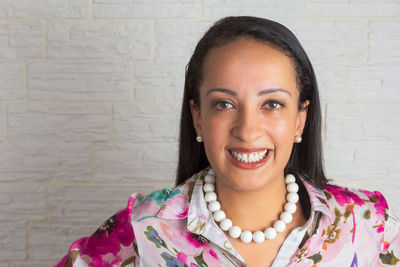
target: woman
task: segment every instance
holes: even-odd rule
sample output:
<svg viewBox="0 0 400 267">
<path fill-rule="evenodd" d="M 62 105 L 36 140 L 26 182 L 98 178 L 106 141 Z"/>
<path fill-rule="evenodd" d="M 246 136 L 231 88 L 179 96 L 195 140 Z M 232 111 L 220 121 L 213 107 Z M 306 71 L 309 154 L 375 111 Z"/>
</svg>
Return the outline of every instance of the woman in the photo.
<svg viewBox="0 0 400 267">
<path fill-rule="evenodd" d="M 180 149 L 176 188 L 156 191 L 146 197 L 136 193 L 129 199 L 128 206 L 105 222 L 92 236 L 82 238 L 73 243 L 68 254 L 57 266 L 244 266 L 370 266 L 396 265 L 400 258 L 400 223 L 389 211 L 385 200 L 380 193 L 361 190 L 351 190 L 327 184 L 322 165 L 321 132 L 321 116 L 317 84 L 310 61 L 295 36 L 282 25 L 265 19 L 250 17 L 229 17 L 219 21 L 210 28 L 199 42 L 187 67 L 180 131 Z"/>
</svg>

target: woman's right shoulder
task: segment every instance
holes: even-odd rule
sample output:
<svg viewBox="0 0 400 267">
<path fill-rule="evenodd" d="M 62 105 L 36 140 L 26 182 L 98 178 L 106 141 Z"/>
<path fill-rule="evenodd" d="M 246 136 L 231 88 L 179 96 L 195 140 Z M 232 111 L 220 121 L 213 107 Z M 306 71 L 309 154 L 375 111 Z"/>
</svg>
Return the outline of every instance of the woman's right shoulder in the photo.
<svg viewBox="0 0 400 267">
<path fill-rule="evenodd" d="M 160 217 L 167 218 L 183 218 L 187 214 L 188 208 L 188 200 L 194 187 L 195 181 L 198 175 L 194 175 L 182 184 L 172 189 L 168 188 L 159 189 L 148 194 L 144 194 L 136 192 L 131 195 L 128 200 L 127 205 L 104 222 L 92 235 L 80 238 L 73 242 L 68 251 L 67 255 L 63 258 L 55 266 L 59 267 L 68 266 L 116 266 L 120 264 L 124 266 L 131 263 L 135 263 L 138 267 L 140 262 L 135 232 L 134 225 L 139 226 L 142 222 L 147 224 L 147 219 Z"/>
<path fill-rule="evenodd" d="M 147 195 L 139 193 L 133 193 L 129 198 L 126 207 L 122 209 L 106 220 L 92 235 L 80 238 L 73 242 L 68 251 L 67 255 L 58 262 L 55 267 L 74 266 L 116 266 L 120 263 L 123 266 L 130 263 L 135 263 L 138 267 L 140 260 L 137 247 L 135 234 L 132 222 L 135 218 L 155 215 L 160 209 L 159 205 L 161 204 L 171 196 L 172 189 L 164 188 L 153 192 Z"/>
<path fill-rule="evenodd" d="M 174 188 L 172 189 L 168 188 L 164 188 L 152 192 L 146 195 L 139 193 L 133 193 L 130 197 L 128 201 L 127 209 L 129 214 L 131 214 L 131 219 L 135 221 L 135 220 L 139 220 L 144 217 L 148 217 L 157 216 L 165 202 L 172 197 L 180 193 L 179 188 Z"/>
<path fill-rule="evenodd" d="M 167 219 L 180 218 L 186 214 L 191 196 L 193 192 L 197 179 L 204 177 L 204 171 L 195 174 L 184 182 L 184 183 L 173 188 L 165 188 L 157 190 L 145 195 L 138 193 L 133 193 L 129 199 L 127 207 L 128 211 L 131 215 L 132 222 L 139 222 L 148 218 L 162 217 Z"/>
</svg>

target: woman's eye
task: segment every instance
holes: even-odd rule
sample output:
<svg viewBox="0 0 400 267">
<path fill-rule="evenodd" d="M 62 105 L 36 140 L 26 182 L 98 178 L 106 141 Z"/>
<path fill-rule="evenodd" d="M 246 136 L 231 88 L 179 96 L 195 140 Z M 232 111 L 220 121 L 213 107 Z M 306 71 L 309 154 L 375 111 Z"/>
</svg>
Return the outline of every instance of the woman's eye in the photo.
<svg viewBox="0 0 400 267">
<path fill-rule="evenodd" d="M 215 103 L 214 102 L 213 107 L 216 108 L 218 110 L 224 110 L 228 109 L 233 108 L 233 104 L 227 101 L 219 101 Z"/>
<path fill-rule="evenodd" d="M 273 110 L 278 109 L 284 106 L 283 104 L 277 101 L 272 100 L 267 102 L 264 105 L 264 107 L 268 108 L 266 109 Z"/>
</svg>

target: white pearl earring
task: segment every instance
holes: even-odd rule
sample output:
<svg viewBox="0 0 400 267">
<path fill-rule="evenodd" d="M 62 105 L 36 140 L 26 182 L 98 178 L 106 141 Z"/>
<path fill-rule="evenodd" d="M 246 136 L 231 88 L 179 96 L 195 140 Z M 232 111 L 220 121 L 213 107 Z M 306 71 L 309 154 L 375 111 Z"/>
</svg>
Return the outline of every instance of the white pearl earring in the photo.
<svg viewBox="0 0 400 267">
<path fill-rule="evenodd" d="M 202 137 L 198 135 L 196 138 L 197 142 L 202 143 L 200 142 L 204 142 L 203 141 Z"/>
<path fill-rule="evenodd" d="M 296 144 L 297 143 L 301 143 L 302 141 L 302 137 L 300 136 L 296 136 L 295 139 Z"/>
</svg>

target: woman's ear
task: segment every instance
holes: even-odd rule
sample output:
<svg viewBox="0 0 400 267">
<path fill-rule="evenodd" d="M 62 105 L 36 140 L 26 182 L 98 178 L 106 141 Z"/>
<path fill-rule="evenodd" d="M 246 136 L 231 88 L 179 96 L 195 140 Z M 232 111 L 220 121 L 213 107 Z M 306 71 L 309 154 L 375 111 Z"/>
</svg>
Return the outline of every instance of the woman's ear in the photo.
<svg viewBox="0 0 400 267">
<path fill-rule="evenodd" d="M 190 99 L 189 101 L 190 105 L 191 115 L 192 115 L 193 125 L 195 129 L 198 136 L 202 136 L 202 129 L 200 119 L 200 109 L 199 105 L 195 103 L 193 99 Z"/>
<path fill-rule="evenodd" d="M 308 101 L 307 99 L 306 101 L 302 103 L 302 106 L 298 113 L 297 117 L 296 126 L 296 131 L 295 136 L 301 136 L 303 132 L 303 130 L 305 126 L 306 120 L 307 118 L 308 106 L 310 103 L 309 99 Z"/>
</svg>

